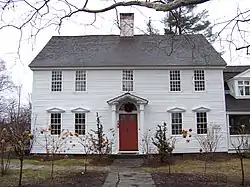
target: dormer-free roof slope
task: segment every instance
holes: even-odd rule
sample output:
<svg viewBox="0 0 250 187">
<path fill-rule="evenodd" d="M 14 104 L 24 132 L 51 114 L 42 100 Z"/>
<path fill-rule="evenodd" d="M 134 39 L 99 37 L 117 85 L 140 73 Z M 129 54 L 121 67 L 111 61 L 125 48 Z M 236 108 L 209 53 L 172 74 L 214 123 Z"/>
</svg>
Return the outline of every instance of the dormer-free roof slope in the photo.
<svg viewBox="0 0 250 187">
<path fill-rule="evenodd" d="M 65 67 L 136 67 L 187 66 L 225 66 L 226 64 L 220 55 L 206 39 L 203 35 L 196 35 L 152 35 L 137 35 L 130 37 L 121 37 L 117 35 L 106 35 L 84 36 L 53 36 L 46 45 L 30 64 L 30 68 L 42 68 Z"/>
</svg>

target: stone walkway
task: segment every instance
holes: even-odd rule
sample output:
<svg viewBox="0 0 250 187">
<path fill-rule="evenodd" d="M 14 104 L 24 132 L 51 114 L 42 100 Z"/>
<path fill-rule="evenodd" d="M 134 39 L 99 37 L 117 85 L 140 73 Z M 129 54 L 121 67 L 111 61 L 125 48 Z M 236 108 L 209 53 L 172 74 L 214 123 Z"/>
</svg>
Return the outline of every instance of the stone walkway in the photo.
<svg viewBox="0 0 250 187">
<path fill-rule="evenodd" d="M 141 168 L 143 161 L 142 159 L 116 159 L 113 163 L 110 168 L 110 172 L 103 186 L 104 187 L 155 187 L 154 181 L 152 179 L 151 174 L 144 171 Z"/>
</svg>

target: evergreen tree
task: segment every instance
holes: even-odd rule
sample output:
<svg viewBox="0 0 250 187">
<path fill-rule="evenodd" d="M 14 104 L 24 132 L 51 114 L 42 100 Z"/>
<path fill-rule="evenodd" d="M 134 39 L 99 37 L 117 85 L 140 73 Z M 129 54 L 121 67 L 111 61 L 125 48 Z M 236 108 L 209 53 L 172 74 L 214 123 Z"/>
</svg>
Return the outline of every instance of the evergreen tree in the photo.
<svg viewBox="0 0 250 187">
<path fill-rule="evenodd" d="M 184 34 L 203 34 L 209 41 L 213 42 L 215 38 L 213 32 L 212 34 L 212 29 L 211 22 L 207 19 L 208 17 L 208 11 L 206 10 L 202 10 L 201 12 L 197 12 L 196 10 L 196 6 L 192 5 L 188 6 L 174 10 L 169 12 L 163 20 L 163 21 L 165 25 L 165 34 L 179 34 L 177 35 Z"/>
</svg>

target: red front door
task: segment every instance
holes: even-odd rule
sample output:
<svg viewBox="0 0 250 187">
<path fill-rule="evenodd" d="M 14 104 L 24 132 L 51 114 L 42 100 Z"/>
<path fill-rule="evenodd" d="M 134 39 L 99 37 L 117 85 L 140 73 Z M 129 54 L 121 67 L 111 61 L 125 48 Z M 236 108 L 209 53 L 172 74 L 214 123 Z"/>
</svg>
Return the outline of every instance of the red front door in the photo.
<svg viewBox="0 0 250 187">
<path fill-rule="evenodd" d="M 120 151 L 137 151 L 138 149 L 138 139 L 137 120 L 137 114 L 120 114 L 119 117 L 119 140 L 120 148 L 119 146 Z"/>
</svg>

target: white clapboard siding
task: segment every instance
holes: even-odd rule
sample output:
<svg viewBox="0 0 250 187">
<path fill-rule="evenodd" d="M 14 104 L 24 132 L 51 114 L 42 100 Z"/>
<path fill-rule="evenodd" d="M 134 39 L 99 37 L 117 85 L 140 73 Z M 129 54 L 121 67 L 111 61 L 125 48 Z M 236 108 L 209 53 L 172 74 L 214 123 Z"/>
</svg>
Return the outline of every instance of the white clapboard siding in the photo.
<svg viewBox="0 0 250 187">
<path fill-rule="evenodd" d="M 181 69 L 181 92 L 169 92 L 169 70 L 141 70 L 134 70 L 134 91 L 131 93 L 148 100 L 150 102 L 145 107 L 144 130 L 151 128 L 154 132 L 157 125 L 165 121 L 168 125 L 170 131 L 171 130 L 170 121 L 170 114 L 167 110 L 175 107 L 179 107 L 185 109 L 183 116 L 183 128 L 186 129 L 192 128 L 196 132 L 196 123 L 195 114 L 192 110 L 198 107 L 206 107 L 212 110 L 208 114 L 208 122 L 220 125 L 222 130 L 224 139 L 217 151 L 228 151 L 228 146 L 225 107 L 223 74 L 222 69 L 205 69 L 206 87 L 206 91 L 202 92 L 195 92 L 193 82 L 193 69 Z M 50 116 L 45 110 L 55 107 L 65 110 L 62 116 L 62 128 L 74 131 L 74 116 L 71 110 L 78 107 L 82 107 L 91 111 L 86 114 L 86 131 L 90 133 L 90 129 L 95 129 L 96 125 L 96 111 L 101 117 L 101 121 L 104 127 L 105 132 L 112 128 L 111 109 L 106 101 L 123 94 L 121 86 L 122 70 L 87 70 L 87 92 L 74 92 L 74 85 L 75 71 L 69 70 L 63 70 L 63 88 L 62 92 L 51 92 L 51 71 L 47 71 L 34 71 L 33 76 L 32 108 L 33 116 L 36 116 L 32 123 L 38 128 L 46 128 L 49 124 Z M 179 153 L 198 152 L 200 148 L 194 137 L 188 145 L 180 135 L 176 144 L 175 151 Z M 67 153 L 78 154 L 83 153 L 80 146 L 76 144 L 76 147 L 70 149 Z M 41 153 L 45 150 L 35 144 L 33 148 L 33 153 Z"/>
</svg>

